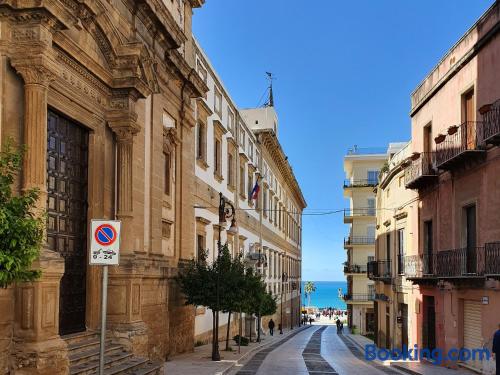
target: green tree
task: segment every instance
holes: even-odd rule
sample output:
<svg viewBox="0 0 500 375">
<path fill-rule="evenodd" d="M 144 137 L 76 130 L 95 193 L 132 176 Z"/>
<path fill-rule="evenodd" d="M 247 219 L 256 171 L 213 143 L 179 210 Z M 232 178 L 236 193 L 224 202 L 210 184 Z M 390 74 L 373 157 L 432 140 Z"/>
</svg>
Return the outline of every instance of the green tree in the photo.
<svg viewBox="0 0 500 375">
<path fill-rule="evenodd" d="M 21 149 L 15 150 L 10 139 L 4 145 L 0 155 L 0 287 L 4 288 L 16 282 L 24 282 L 36 280 L 40 275 L 40 271 L 30 269 L 33 262 L 39 257 L 44 235 L 44 216 L 35 212 L 39 193 L 38 189 L 29 189 L 17 195 L 13 195 L 12 188 L 15 178 L 21 169 L 23 152 Z"/>
<path fill-rule="evenodd" d="M 311 294 L 316 291 L 316 287 L 313 281 L 307 281 L 304 288 L 305 295 L 307 296 L 308 300 L 308 306 L 310 306 L 310 302 Z"/>
</svg>

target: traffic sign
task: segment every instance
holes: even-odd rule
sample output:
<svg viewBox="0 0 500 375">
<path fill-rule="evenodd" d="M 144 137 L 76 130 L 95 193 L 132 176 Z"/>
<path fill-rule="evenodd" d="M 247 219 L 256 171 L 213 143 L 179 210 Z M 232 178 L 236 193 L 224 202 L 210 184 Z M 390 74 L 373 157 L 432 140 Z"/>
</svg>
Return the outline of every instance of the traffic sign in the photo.
<svg viewBox="0 0 500 375">
<path fill-rule="evenodd" d="M 119 265 L 119 257 L 120 231 L 121 221 L 105 220 L 91 220 L 91 239 L 89 259 L 89 263 L 92 265 Z"/>
</svg>

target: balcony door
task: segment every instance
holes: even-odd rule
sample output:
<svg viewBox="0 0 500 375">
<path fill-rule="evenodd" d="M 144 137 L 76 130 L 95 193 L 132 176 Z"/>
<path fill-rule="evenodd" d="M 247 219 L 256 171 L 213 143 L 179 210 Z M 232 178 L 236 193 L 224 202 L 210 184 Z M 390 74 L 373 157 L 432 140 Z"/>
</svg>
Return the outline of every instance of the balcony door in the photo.
<svg viewBox="0 0 500 375">
<path fill-rule="evenodd" d="M 370 170 L 367 172 L 367 176 L 368 184 L 372 185 L 376 185 L 378 183 L 378 179 L 379 171 L 377 170 Z"/>
<path fill-rule="evenodd" d="M 367 201 L 367 207 L 368 207 L 367 211 L 367 215 L 370 216 L 375 216 L 375 198 L 368 198 Z"/>
<path fill-rule="evenodd" d="M 466 253 L 466 273 L 476 273 L 477 269 L 476 234 L 476 205 L 471 205 L 464 208 L 464 220 L 465 218 L 464 227 L 465 231 Z"/>
<path fill-rule="evenodd" d="M 474 150 L 476 147 L 476 132 L 475 115 L 474 94 L 474 90 L 470 90 L 470 91 L 463 95 L 463 118 L 465 123 L 466 129 L 466 142 L 468 150 Z"/>
<path fill-rule="evenodd" d="M 433 274 L 433 230 L 432 221 L 430 220 L 424 222 L 424 233 L 423 244 L 424 248 L 423 257 L 423 274 Z"/>
</svg>

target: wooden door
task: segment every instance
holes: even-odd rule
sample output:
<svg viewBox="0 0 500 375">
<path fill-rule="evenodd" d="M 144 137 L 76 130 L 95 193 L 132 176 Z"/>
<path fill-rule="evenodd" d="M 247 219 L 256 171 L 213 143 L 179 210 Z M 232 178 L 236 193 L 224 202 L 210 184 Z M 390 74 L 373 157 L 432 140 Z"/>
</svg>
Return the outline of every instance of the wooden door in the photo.
<svg viewBox="0 0 500 375">
<path fill-rule="evenodd" d="M 47 229 L 47 240 L 49 248 L 61 254 L 65 262 L 65 271 L 60 284 L 60 306 L 59 311 L 60 335 L 85 331 L 86 281 L 87 247 L 87 187 L 88 135 L 87 131 L 78 125 L 49 110 L 48 117 L 47 183 L 47 212 L 48 216 Z"/>
<path fill-rule="evenodd" d="M 474 150 L 476 147 L 476 125 L 475 120 L 474 91 L 472 90 L 464 95 L 464 115 L 466 138 L 466 145 L 468 150 Z"/>
</svg>

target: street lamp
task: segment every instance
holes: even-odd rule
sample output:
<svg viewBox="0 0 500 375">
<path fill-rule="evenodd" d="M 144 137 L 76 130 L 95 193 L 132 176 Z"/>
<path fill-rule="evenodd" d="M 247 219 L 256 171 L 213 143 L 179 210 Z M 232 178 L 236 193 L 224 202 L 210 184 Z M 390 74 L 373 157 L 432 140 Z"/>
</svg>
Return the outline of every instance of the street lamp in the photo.
<svg viewBox="0 0 500 375">
<path fill-rule="evenodd" d="M 283 334 L 283 292 L 284 288 L 283 287 L 283 283 L 287 281 L 288 277 L 287 273 L 285 272 L 283 272 L 281 276 L 281 304 L 280 329 L 280 334 Z"/>
<path fill-rule="evenodd" d="M 219 194 L 219 215 L 218 236 L 218 240 L 217 244 L 218 248 L 218 261 L 220 257 L 222 249 L 221 236 L 221 229 L 226 226 L 227 220 L 231 219 L 231 223 L 230 227 L 227 231 L 228 233 L 233 234 L 237 233 L 235 214 L 235 209 L 231 202 L 229 202 L 223 195 L 221 191 Z M 215 330 L 213 339 L 212 354 L 212 361 L 220 361 L 219 344 L 218 340 L 220 301 L 220 268 L 217 272 L 216 297 L 217 313 L 215 317 Z"/>
</svg>

